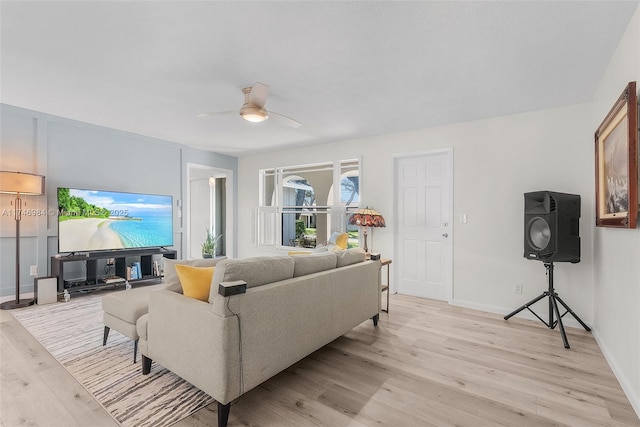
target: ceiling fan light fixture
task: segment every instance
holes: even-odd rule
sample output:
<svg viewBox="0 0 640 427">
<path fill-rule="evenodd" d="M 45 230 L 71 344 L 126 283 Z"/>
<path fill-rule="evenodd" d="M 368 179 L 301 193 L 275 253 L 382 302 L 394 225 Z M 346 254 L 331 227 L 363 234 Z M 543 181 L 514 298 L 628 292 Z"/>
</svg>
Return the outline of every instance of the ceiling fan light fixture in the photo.
<svg viewBox="0 0 640 427">
<path fill-rule="evenodd" d="M 246 106 L 241 109 L 240 114 L 243 119 L 253 123 L 257 123 L 266 121 L 269 117 L 267 111 L 262 108 L 255 106 Z"/>
<path fill-rule="evenodd" d="M 270 118 L 269 112 L 264 108 L 269 92 L 269 86 L 257 81 L 254 86 L 246 87 L 242 89 L 244 96 L 244 103 L 240 109 L 239 114 L 244 120 L 255 123 L 264 122 Z M 289 117 L 273 112 L 272 115 L 277 121 L 293 128 L 301 127 L 301 123 Z M 237 110 L 206 113 L 201 113 L 196 116 L 200 117 L 222 115 L 238 113 Z"/>
</svg>

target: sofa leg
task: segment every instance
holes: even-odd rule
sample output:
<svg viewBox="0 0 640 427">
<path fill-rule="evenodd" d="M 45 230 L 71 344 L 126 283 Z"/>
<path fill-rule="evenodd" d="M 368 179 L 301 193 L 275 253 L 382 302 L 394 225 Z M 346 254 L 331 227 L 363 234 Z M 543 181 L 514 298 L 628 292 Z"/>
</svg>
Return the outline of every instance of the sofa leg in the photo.
<svg viewBox="0 0 640 427">
<path fill-rule="evenodd" d="M 376 315 L 372 317 L 372 322 L 373 320 L 374 327 L 378 325 L 379 318 L 379 314 L 376 314 Z"/>
<path fill-rule="evenodd" d="M 222 403 L 218 402 L 218 427 L 226 427 L 227 425 L 230 409 L 230 403 L 224 404 L 220 404 Z"/>
<path fill-rule="evenodd" d="M 133 363 L 135 364 L 137 361 L 138 343 L 139 341 L 137 338 L 134 342 L 134 352 Z"/>
<path fill-rule="evenodd" d="M 149 358 L 143 354 L 142 357 L 142 371 L 143 375 L 145 375 L 149 374 L 151 369 L 152 359 Z"/>
<path fill-rule="evenodd" d="M 103 338 L 103 346 L 105 346 L 107 341 L 108 336 L 110 331 L 110 328 L 107 326 L 104 327 Z"/>
</svg>

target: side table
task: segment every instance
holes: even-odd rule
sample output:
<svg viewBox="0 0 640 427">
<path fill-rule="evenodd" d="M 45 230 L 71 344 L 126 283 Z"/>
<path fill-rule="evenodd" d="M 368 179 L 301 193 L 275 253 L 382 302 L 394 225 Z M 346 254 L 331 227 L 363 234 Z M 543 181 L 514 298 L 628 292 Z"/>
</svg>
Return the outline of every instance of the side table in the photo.
<svg viewBox="0 0 640 427">
<path fill-rule="evenodd" d="M 381 310 L 388 313 L 389 311 L 389 305 L 390 283 L 390 267 L 389 267 L 393 260 L 384 258 L 380 260 L 381 262 L 381 267 L 385 267 L 386 265 L 387 271 L 387 279 L 386 284 L 381 284 L 381 293 L 386 291 L 386 310 L 384 309 Z"/>
</svg>

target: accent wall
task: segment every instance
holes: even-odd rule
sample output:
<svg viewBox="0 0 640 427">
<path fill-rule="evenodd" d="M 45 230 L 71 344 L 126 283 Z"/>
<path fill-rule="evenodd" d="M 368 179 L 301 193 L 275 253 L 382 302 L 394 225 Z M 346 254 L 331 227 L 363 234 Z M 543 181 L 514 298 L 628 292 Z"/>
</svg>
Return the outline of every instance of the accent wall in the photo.
<svg viewBox="0 0 640 427">
<path fill-rule="evenodd" d="M 30 266 L 37 265 L 39 278 L 50 274 L 50 257 L 57 253 L 57 187 L 66 187 L 152 194 L 171 195 L 174 200 L 174 247 L 180 257 L 186 245 L 186 208 L 180 201 L 186 200 L 187 188 L 187 163 L 198 164 L 230 170 L 237 174 L 237 158 L 189 148 L 180 144 L 107 128 L 6 105 L 0 105 L 0 169 L 41 174 L 46 177 L 45 196 L 24 198 L 26 210 L 33 209 L 34 215 L 24 215 L 21 224 L 21 256 L 20 281 L 22 294 L 33 292 L 33 279 L 30 275 Z M 0 297 L 13 296 L 15 287 L 15 225 L 12 202 L 14 196 L 2 194 L 0 200 Z"/>
</svg>

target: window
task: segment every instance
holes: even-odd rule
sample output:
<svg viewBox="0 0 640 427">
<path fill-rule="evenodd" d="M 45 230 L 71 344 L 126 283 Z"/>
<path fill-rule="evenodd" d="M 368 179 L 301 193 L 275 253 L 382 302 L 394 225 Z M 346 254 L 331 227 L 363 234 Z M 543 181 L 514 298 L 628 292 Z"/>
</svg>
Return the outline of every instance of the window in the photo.
<svg viewBox="0 0 640 427">
<path fill-rule="evenodd" d="M 312 248 L 327 241 L 333 231 L 348 231 L 350 235 L 350 246 L 357 246 L 358 238 L 358 230 L 348 228 L 348 216 L 358 208 L 360 199 L 359 160 L 346 160 L 335 162 L 260 170 L 260 198 L 257 219 L 257 244 L 261 246 Z M 339 187 L 340 191 L 335 193 L 334 189 Z"/>
</svg>

